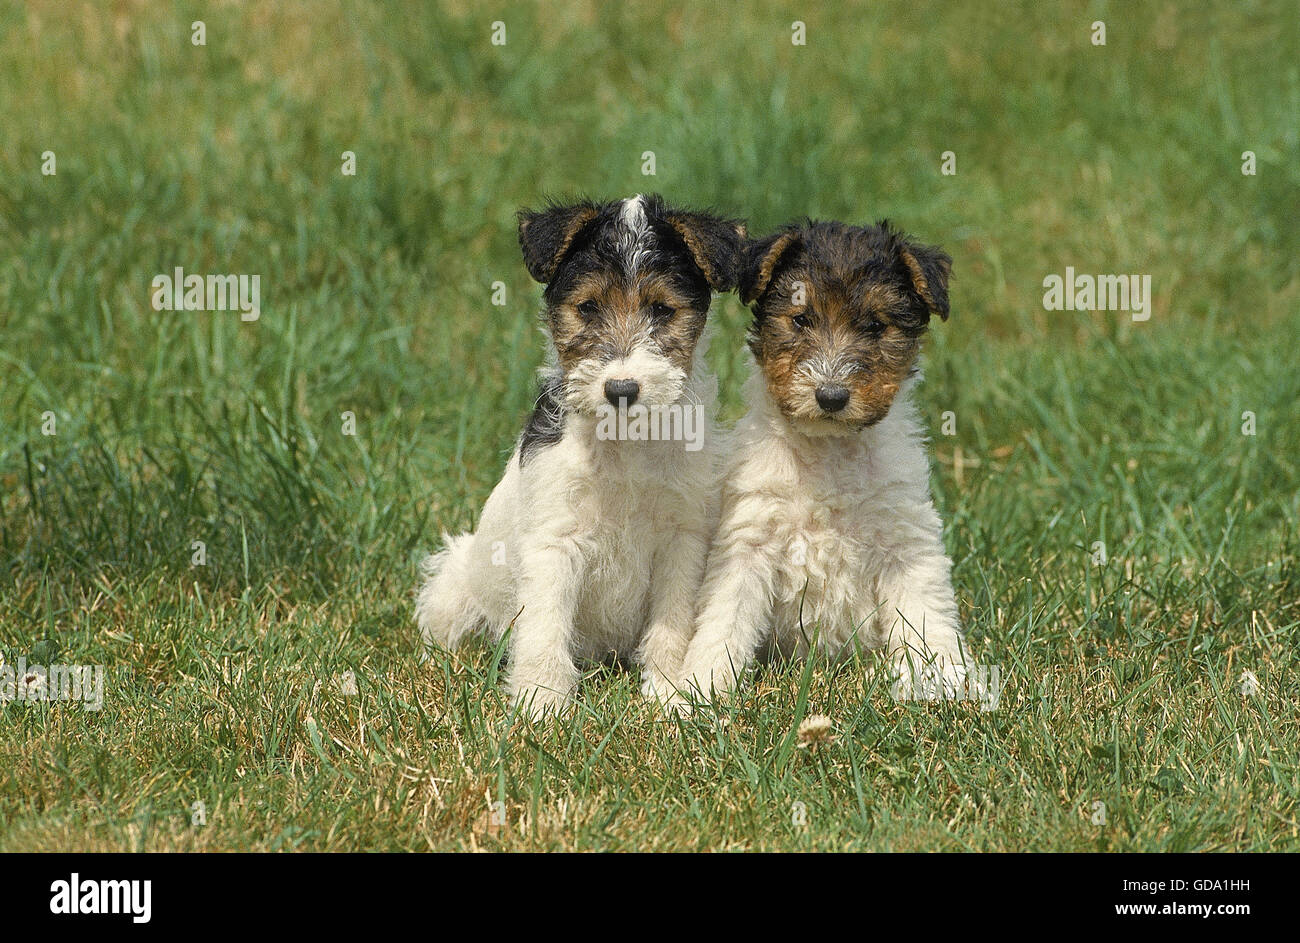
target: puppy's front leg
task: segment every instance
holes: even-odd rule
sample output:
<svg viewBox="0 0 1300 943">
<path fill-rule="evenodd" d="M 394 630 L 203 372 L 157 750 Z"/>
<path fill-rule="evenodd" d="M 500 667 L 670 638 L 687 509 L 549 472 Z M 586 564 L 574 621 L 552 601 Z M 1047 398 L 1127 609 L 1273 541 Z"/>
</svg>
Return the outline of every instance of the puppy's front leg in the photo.
<svg viewBox="0 0 1300 943">
<path fill-rule="evenodd" d="M 579 675 L 573 655 L 574 622 L 582 560 L 580 547 L 571 539 L 542 539 L 534 538 L 521 547 L 519 598 L 522 608 L 514 623 L 511 644 L 511 657 L 506 687 L 515 704 L 524 707 L 534 719 L 548 712 L 559 712 L 567 705 L 575 689 Z"/>
<path fill-rule="evenodd" d="M 771 542 L 755 527 L 736 524 L 733 516 L 732 522 L 724 521 L 711 548 L 696 627 L 680 674 L 683 689 L 693 689 L 704 695 L 725 693 L 735 685 L 738 675 L 752 660 L 769 631 L 773 608 L 771 586 L 777 563 Z"/>
<path fill-rule="evenodd" d="M 932 699 L 961 697 L 968 669 L 973 666 L 965 647 L 958 619 L 957 605 L 950 578 L 951 564 L 940 548 L 884 575 L 880 585 L 879 627 L 887 637 L 887 650 L 895 677 L 893 692 L 897 699 Z"/>
<path fill-rule="evenodd" d="M 665 703 L 672 702 L 674 693 L 673 682 L 677 677 L 691 639 L 708 550 L 708 539 L 705 532 L 679 529 L 657 549 L 652 565 L 650 619 L 640 652 L 643 669 L 642 694 Z"/>
</svg>

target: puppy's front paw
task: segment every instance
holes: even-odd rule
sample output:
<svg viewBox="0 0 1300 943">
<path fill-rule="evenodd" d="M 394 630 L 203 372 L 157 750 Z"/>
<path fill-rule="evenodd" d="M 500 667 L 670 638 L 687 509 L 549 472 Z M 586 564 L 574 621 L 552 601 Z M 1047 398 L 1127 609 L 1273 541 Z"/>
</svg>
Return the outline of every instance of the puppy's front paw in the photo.
<svg viewBox="0 0 1300 943">
<path fill-rule="evenodd" d="M 683 704 L 689 707 L 686 700 L 669 679 L 659 672 L 649 669 L 645 669 L 641 690 L 644 697 L 651 700 L 670 713 L 681 713 Z"/>
<path fill-rule="evenodd" d="M 689 714 L 693 706 L 686 694 L 661 675 L 654 679 L 647 678 L 641 685 L 641 694 L 651 701 L 669 717 L 684 717 Z"/>
<path fill-rule="evenodd" d="M 678 682 L 678 689 L 691 700 L 702 704 L 707 703 L 717 704 L 734 693 L 738 685 L 738 680 L 730 662 L 720 662 L 708 669 L 683 672 L 683 680 Z"/>
<path fill-rule="evenodd" d="M 529 719 L 536 722 L 548 717 L 561 716 L 572 707 L 573 701 L 571 695 L 546 687 L 531 685 L 525 685 L 513 691 L 511 697 L 512 705 Z"/>
<path fill-rule="evenodd" d="M 968 698 L 966 665 L 945 662 L 917 663 L 901 659 L 893 665 L 890 692 L 895 701 L 928 701 L 964 699 Z"/>
<path fill-rule="evenodd" d="M 527 653 L 515 653 L 506 681 L 506 689 L 513 706 L 532 719 L 561 714 L 572 705 L 579 679 L 578 669 L 569 658 L 543 650 L 541 657 L 527 657 Z"/>
</svg>

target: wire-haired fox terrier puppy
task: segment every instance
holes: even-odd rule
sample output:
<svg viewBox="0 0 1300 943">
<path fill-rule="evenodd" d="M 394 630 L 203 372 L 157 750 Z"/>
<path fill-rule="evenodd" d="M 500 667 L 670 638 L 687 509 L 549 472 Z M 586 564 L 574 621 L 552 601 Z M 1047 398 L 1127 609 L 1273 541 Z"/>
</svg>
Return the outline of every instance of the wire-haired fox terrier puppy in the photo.
<svg viewBox="0 0 1300 943">
<path fill-rule="evenodd" d="M 536 404 L 501 480 L 486 502 L 476 533 L 444 538 L 445 549 L 424 561 L 425 582 L 417 597 L 417 618 L 423 642 L 452 649 L 468 634 L 485 630 L 497 641 L 511 627 L 507 691 L 534 716 L 564 707 L 576 689 L 579 661 L 615 657 L 641 663 L 644 694 L 667 701 L 691 635 L 698 591 L 716 516 L 716 467 L 712 437 L 717 382 L 705 363 L 703 337 L 712 292 L 734 289 L 744 246 L 744 226 L 736 221 L 670 207 L 655 194 L 620 201 L 563 205 L 519 213 L 519 238 L 528 272 L 544 287 L 545 324 L 554 349 Z"/>
<path fill-rule="evenodd" d="M 911 392 L 919 377 L 916 359 L 931 315 L 947 319 L 950 257 L 937 248 L 917 245 L 884 223 L 868 228 L 809 221 L 748 244 L 740 278 L 741 299 L 754 310 L 748 343 L 758 366 L 745 387 L 749 411 L 736 428 L 726 462 L 719 525 L 711 548 L 695 631 L 681 672 L 680 689 L 721 693 L 734 686 L 738 674 L 759 654 L 806 655 L 815 630 L 818 645 L 836 657 L 860 649 L 884 649 L 890 656 L 896 697 L 960 696 L 968 664 L 938 518 L 929 491 L 929 467 Z"/>
</svg>

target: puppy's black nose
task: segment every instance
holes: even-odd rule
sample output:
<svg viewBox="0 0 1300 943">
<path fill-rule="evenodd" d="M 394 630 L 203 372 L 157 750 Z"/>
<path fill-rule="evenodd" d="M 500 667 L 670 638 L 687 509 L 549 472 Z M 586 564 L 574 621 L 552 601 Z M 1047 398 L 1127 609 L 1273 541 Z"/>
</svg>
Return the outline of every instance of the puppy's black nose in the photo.
<svg viewBox="0 0 1300 943">
<path fill-rule="evenodd" d="M 635 380 L 627 379 L 606 380 L 604 390 L 606 399 L 616 408 L 629 406 L 635 403 L 639 394 L 639 385 Z"/>
<path fill-rule="evenodd" d="M 827 412 L 833 413 L 841 410 L 848 404 L 850 397 L 850 391 L 841 385 L 824 385 L 818 387 L 815 392 L 815 397 L 820 407 Z"/>
</svg>

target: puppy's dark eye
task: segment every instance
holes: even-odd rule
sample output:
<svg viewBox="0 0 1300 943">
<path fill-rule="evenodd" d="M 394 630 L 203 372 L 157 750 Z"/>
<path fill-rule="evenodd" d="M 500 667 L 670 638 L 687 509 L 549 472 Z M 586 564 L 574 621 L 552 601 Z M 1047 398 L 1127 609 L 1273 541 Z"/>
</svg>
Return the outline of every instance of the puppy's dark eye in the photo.
<svg viewBox="0 0 1300 943">
<path fill-rule="evenodd" d="M 810 328 L 812 324 L 812 318 L 810 313 L 806 311 L 792 317 L 792 321 L 795 327 L 799 330 L 806 330 Z"/>
<path fill-rule="evenodd" d="M 594 300 L 587 300 L 578 304 L 577 308 L 580 314 L 585 318 L 590 319 L 596 317 L 599 313 L 599 306 Z"/>
<path fill-rule="evenodd" d="M 874 336 L 878 336 L 884 332 L 887 326 L 884 322 L 874 317 L 868 316 L 866 323 L 866 329 L 868 333 Z"/>
<path fill-rule="evenodd" d="M 657 320 L 666 320 L 672 317 L 675 313 L 675 309 L 669 305 L 661 302 L 657 302 L 652 304 L 650 309 L 652 317 Z"/>
</svg>

